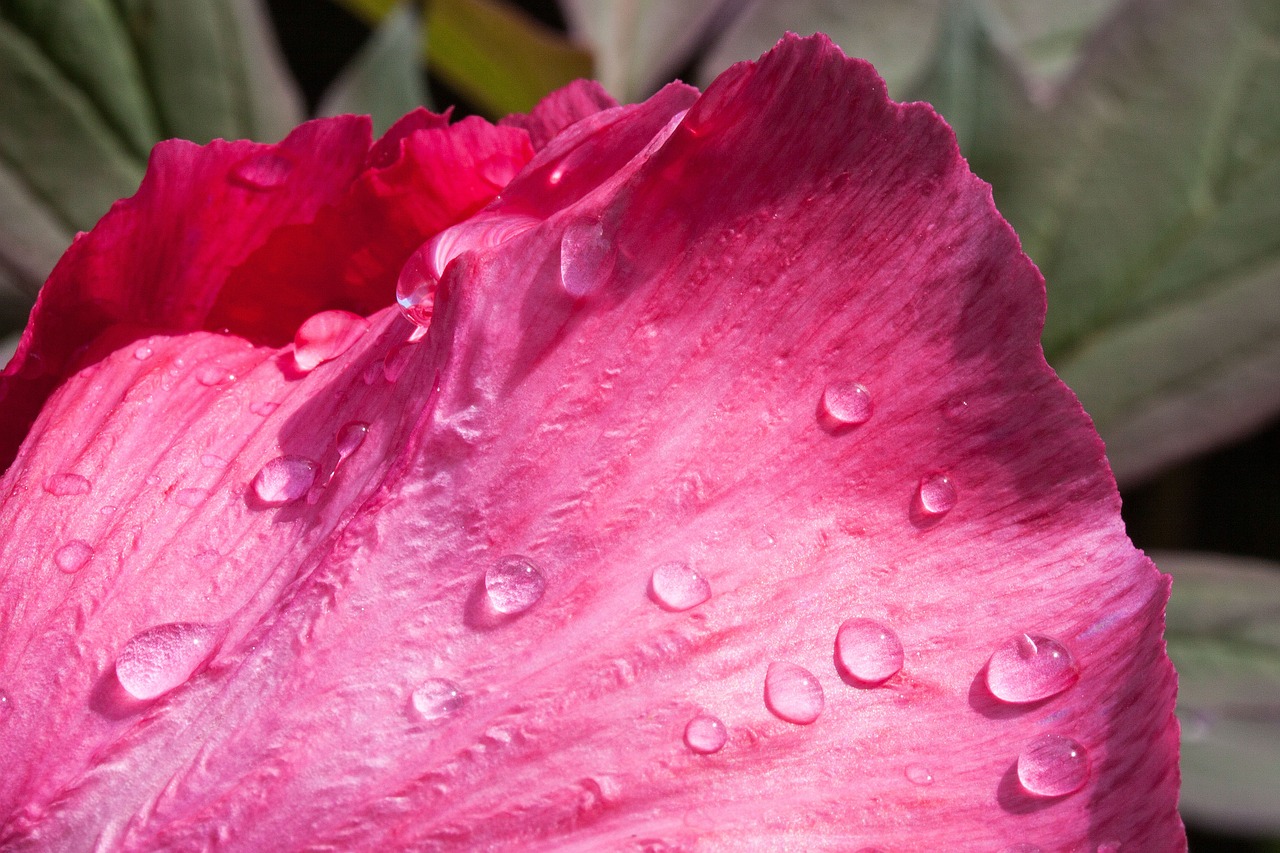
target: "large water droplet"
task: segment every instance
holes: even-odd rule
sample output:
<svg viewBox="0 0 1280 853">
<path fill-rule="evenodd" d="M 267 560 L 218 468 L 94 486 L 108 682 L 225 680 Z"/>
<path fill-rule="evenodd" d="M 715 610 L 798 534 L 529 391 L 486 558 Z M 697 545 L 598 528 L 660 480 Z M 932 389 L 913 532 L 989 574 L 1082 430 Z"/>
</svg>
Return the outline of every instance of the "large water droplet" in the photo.
<svg viewBox="0 0 1280 853">
<path fill-rule="evenodd" d="M 1032 794 L 1045 797 L 1056 797 L 1068 795 L 1081 789 L 1089 778 L 1090 764 L 1086 749 L 1077 741 L 1061 735 L 1047 734 L 1039 737 L 1030 743 L 1019 756 L 1017 762 L 1017 774 L 1022 787 Z"/>
<path fill-rule="evenodd" d="M 599 288 L 612 272 L 614 261 L 614 252 L 611 242 L 605 234 L 602 223 L 594 220 L 574 222 L 568 225 L 562 237 L 560 251 L 561 281 L 566 292 L 575 298 L 581 298 Z"/>
<path fill-rule="evenodd" d="M 1069 651 L 1060 643 L 1052 638 L 1040 635 L 1023 634 L 1009 639 L 994 652 L 987 665 L 986 679 L 989 690 L 997 698 L 1008 703 L 1027 703 L 1042 700 L 1062 692 L 1075 684 L 1079 677 L 1079 669 Z"/>
<path fill-rule="evenodd" d="M 908 780 L 913 784 L 920 786 L 925 786 L 933 783 L 934 777 L 927 767 L 919 764 L 911 764 L 906 767 L 905 774 Z"/>
<path fill-rule="evenodd" d="M 253 480 L 253 490 L 261 502 L 269 506 L 281 506 L 295 501 L 304 496 L 314 482 L 318 469 L 315 462 L 304 457 L 287 455 L 272 460 L 262 467 Z"/>
<path fill-rule="evenodd" d="M 141 700 L 153 699 L 166 693 L 186 682 L 192 674 L 211 654 L 218 632 L 213 626 L 197 623 L 170 623 L 152 627 L 136 635 L 125 644 L 116 659 L 116 673 L 121 686 L 134 697 Z"/>
<path fill-rule="evenodd" d="M 712 715 L 700 715 L 693 718 L 687 723 L 684 733 L 684 741 L 689 749 L 700 754 L 711 754 L 717 752 L 723 748 L 727 741 L 727 730 L 722 721 Z"/>
<path fill-rule="evenodd" d="M 363 422 L 348 422 L 339 432 L 335 440 L 335 447 L 340 462 L 344 461 L 352 455 L 361 445 L 367 436 L 369 425 Z"/>
<path fill-rule="evenodd" d="M 925 515 L 939 517 L 951 511 L 957 502 L 957 489 L 947 474 L 935 472 L 923 477 L 919 485 L 918 496 L 919 508 Z"/>
<path fill-rule="evenodd" d="M 231 179 L 236 183 L 248 189 L 261 190 L 271 190 L 279 187 L 286 181 L 293 167 L 291 161 L 284 155 L 268 151 L 248 157 L 236 166 L 231 173 Z"/>
<path fill-rule="evenodd" d="M 54 556 L 55 563 L 60 570 L 67 573 L 73 573 L 84 567 L 92 557 L 94 550 L 90 545 L 82 540 L 74 539 L 60 547 Z"/>
<path fill-rule="evenodd" d="M 146 345 L 140 345 L 134 350 L 133 354 L 134 358 L 140 361 L 148 359 L 153 355 L 153 351 L 151 347 Z"/>
<path fill-rule="evenodd" d="M 872 415 L 873 407 L 871 395 L 863 385 L 855 383 L 829 385 L 824 391 L 821 402 L 823 415 L 836 426 L 856 426 L 866 423 Z"/>
<path fill-rule="evenodd" d="M 685 563 L 677 562 L 669 562 L 661 565 L 654 569 L 651 578 L 651 593 L 654 599 L 665 608 L 674 611 L 682 611 L 690 609 L 708 600 L 711 595 L 711 588 L 708 581 Z"/>
<path fill-rule="evenodd" d="M 55 496 L 69 496 L 85 494 L 91 490 L 91 484 L 88 479 L 80 475 L 72 473 L 60 473 L 52 475 L 46 479 L 43 485 L 46 492 Z"/>
<path fill-rule="evenodd" d="M 294 362 L 300 371 L 309 372 L 319 365 L 340 356 L 359 340 L 369 328 L 369 323 L 363 318 L 353 313 L 339 310 L 331 310 L 315 314 L 302 323 L 295 334 Z"/>
<path fill-rule="evenodd" d="M 412 692 L 411 703 L 415 714 L 426 723 L 443 719 L 456 713 L 465 703 L 465 697 L 458 686 L 453 682 L 443 679 L 433 678 L 424 682 Z"/>
<path fill-rule="evenodd" d="M 882 683 L 900 671 L 904 661 L 904 653 L 902 645 L 896 634 L 886 626 L 871 619 L 855 618 L 845 621 L 839 628 L 836 640 L 836 651 L 837 659 L 843 669 L 856 680 L 871 685 Z"/>
<path fill-rule="evenodd" d="M 787 662 L 774 662 L 769 664 L 766 676 L 764 694 L 766 705 L 773 714 L 783 720 L 803 725 L 813 723 L 822 713 L 825 703 L 822 687 L 817 678 L 809 671 L 797 665 Z"/>
<path fill-rule="evenodd" d="M 520 556 L 506 556 L 486 571 L 484 581 L 487 595 L 493 609 L 499 613 L 511 615 L 521 613 L 532 607 L 544 595 L 546 584 L 544 576 L 530 560 Z"/>
</svg>

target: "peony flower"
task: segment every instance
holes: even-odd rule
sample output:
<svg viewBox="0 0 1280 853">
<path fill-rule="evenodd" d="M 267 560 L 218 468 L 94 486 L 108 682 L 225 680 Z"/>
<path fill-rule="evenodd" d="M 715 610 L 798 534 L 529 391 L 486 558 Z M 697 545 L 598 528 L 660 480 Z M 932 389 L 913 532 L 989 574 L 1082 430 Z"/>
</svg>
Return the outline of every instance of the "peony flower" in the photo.
<svg viewBox="0 0 1280 853">
<path fill-rule="evenodd" d="M 1176 850 L 1186 846 L 1177 811 L 1175 679 L 1160 636 L 1169 583 L 1126 539 L 1103 449 L 1084 412 L 1042 359 L 1043 282 L 929 106 L 891 103 L 874 71 L 821 38 L 787 38 L 757 63 L 734 66 L 703 93 L 675 83 L 640 105 L 616 107 L 594 84 L 576 84 L 499 126 L 414 112 L 373 145 L 363 117 L 310 121 L 280 143 L 160 144 L 140 190 L 77 240 L 53 273 L 0 387 L 4 475 L 0 481 L 2 845 L 17 850 Z"/>
</svg>

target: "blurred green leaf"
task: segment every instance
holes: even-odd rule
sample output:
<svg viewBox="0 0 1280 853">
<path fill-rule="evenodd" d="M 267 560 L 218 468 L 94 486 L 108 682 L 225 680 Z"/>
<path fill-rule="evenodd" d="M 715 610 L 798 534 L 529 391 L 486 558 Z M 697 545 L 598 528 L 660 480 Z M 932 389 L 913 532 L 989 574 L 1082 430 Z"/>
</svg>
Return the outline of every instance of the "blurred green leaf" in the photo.
<svg viewBox="0 0 1280 853">
<path fill-rule="evenodd" d="M 422 24 L 413 3 L 403 2 L 384 18 L 367 43 L 322 98 L 318 111 L 321 115 L 335 115 L 345 113 L 368 114 L 373 118 L 375 134 L 380 135 L 398 118 L 415 108 L 428 103 L 421 62 L 425 49 Z"/>
<path fill-rule="evenodd" d="M 1280 564 L 1213 554 L 1162 552 L 1151 555 L 1159 567 L 1175 577 L 1167 617 L 1167 645 L 1179 675 L 1178 712 L 1183 728 L 1181 812 L 1189 819 L 1239 832 L 1280 832 L 1280 706 Z"/>
<path fill-rule="evenodd" d="M 1135 481 L 1179 457 L 1242 434 L 1280 410 L 1280 5 L 1268 0 L 1141 0 L 1130 4 L 1094 44 L 1083 67 L 1068 82 L 1048 115 L 1018 144 L 1007 181 L 997 188 L 997 201 L 1049 282 L 1049 308 L 1044 340 L 1048 357 L 1094 417 L 1122 483 Z"/>
</svg>

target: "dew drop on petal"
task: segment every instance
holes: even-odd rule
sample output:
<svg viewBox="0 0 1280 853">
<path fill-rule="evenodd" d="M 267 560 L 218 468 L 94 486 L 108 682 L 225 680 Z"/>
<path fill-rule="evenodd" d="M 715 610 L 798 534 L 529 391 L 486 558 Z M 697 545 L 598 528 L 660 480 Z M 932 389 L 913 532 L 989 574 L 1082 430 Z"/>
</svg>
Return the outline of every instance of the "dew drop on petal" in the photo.
<svg viewBox="0 0 1280 853">
<path fill-rule="evenodd" d="M 180 490 L 174 493 L 173 498 L 175 502 L 181 506 L 192 508 L 200 506 L 207 500 L 209 495 L 207 490 L 198 488 L 189 488 Z"/>
<path fill-rule="evenodd" d="M 432 722 L 443 719 L 454 714 L 465 704 L 465 697 L 459 687 L 453 682 L 443 679 L 433 678 L 424 682 L 414 690 L 411 696 L 411 705 L 416 716 L 425 722 Z"/>
<path fill-rule="evenodd" d="M 1122 843 L 1115 841 L 1104 841 L 1097 846 L 1096 853 L 1121 853 L 1122 847 Z"/>
<path fill-rule="evenodd" d="M 913 784 L 920 786 L 924 786 L 932 784 L 934 779 L 928 768 L 919 764 L 911 764 L 906 767 L 905 774 L 908 780 Z"/>
<path fill-rule="evenodd" d="M 60 547 L 54 555 L 54 562 L 60 570 L 66 573 L 73 573 L 84 567 L 92 557 L 94 550 L 88 543 L 78 539 L 73 539 Z"/>
<path fill-rule="evenodd" d="M 275 412 L 279 407 L 280 403 L 272 401 L 258 401 L 250 404 L 249 408 L 250 412 L 256 415 L 264 417 L 268 416 Z"/>
<path fill-rule="evenodd" d="M 952 480 L 944 473 L 933 473 L 923 477 L 919 485 L 918 496 L 919 507 L 924 514 L 931 516 L 939 517 L 951 511 L 957 502 L 957 492 Z"/>
<path fill-rule="evenodd" d="M 218 632 L 213 626 L 199 623 L 169 623 L 146 629 L 129 640 L 121 650 L 116 659 L 116 673 L 121 686 L 134 697 L 141 700 L 153 699 L 170 691 L 187 681 L 193 673 L 210 655 Z"/>
<path fill-rule="evenodd" d="M 397 301 L 405 317 L 419 327 L 425 327 L 429 325 L 433 310 L 434 296 L 439 283 L 439 276 L 430 270 L 430 260 L 433 253 L 432 243 L 427 243 L 413 253 L 402 268 L 397 281 Z"/>
<path fill-rule="evenodd" d="M 351 456 L 361 445 L 367 436 L 369 425 L 363 422 L 348 422 L 339 432 L 335 441 L 335 446 L 340 462 Z"/>
<path fill-rule="evenodd" d="M 54 496 L 69 496 L 85 494 L 91 490 L 91 484 L 88 479 L 80 475 L 72 473 L 58 473 L 47 478 L 43 485 L 45 491 Z"/>
<path fill-rule="evenodd" d="M 1077 741 L 1061 735 L 1047 734 L 1037 738 L 1024 749 L 1017 759 L 1017 774 L 1022 787 L 1031 794 L 1046 797 L 1056 797 L 1068 795 L 1081 789 L 1089 778 L 1090 762 L 1086 749 Z"/>
<path fill-rule="evenodd" d="M 387 382 L 396 383 L 408 365 L 415 350 L 415 345 L 410 342 L 398 345 L 388 352 L 382 364 L 382 370 L 383 376 Z"/>
<path fill-rule="evenodd" d="M 651 577 L 651 592 L 654 599 L 664 608 L 674 611 L 682 611 L 690 609 L 708 600 L 711 595 L 711 588 L 708 581 L 685 563 L 677 562 L 668 562 L 655 568 Z"/>
<path fill-rule="evenodd" d="M 854 618 L 845 621 L 838 630 L 836 641 L 836 651 L 837 659 L 843 669 L 856 680 L 871 685 L 882 683 L 900 671 L 904 661 L 903 647 L 897 635 L 888 627 L 871 619 Z"/>
<path fill-rule="evenodd" d="M 235 376 L 230 373 L 224 368 L 215 364 L 210 364 L 199 367 L 194 375 L 198 383 L 207 387 L 215 387 L 234 380 Z"/>
<path fill-rule="evenodd" d="M 802 725 L 806 725 L 815 721 L 823 711 L 825 703 L 823 691 L 818 679 L 809 671 L 797 665 L 787 662 L 771 662 L 766 673 L 764 697 L 767 707 L 774 715 L 785 721 Z"/>
<path fill-rule="evenodd" d="M 330 310 L 315 314 L 302 323 L 295 334 L 294 361 L 299 371 L 309 372 L 319 365 L 336 358 L 344 353 L 362 337 L 369 327 L 368 321 L 356 314 L 340 310 Z"/>
<path fill-rule="evenodd" d="M 544 576 L 532 562 L 522 556 L 506 556 L 486 571 L 484 581 L 487 595 L 492 608 L 499 613 L 511 615 L 524 612 L 538 602 L 545 592 L 546 582 Z"/>
<path fill-rule="evenodd" d="M 140 345 L 134 350 L 133 355 L 134 358 L 140 361 L 148 359 L 153 355 L 153 351 L 151 347 L 146 345 Z"/>
<path fill-rule="evenodd" d="M 1053 638 L 1035 634 L 1023 634 L 1009 639 L 997 648 L 987 664 L 986 677 L 988 689 L 996 698 L 1009 703 L 1026 703 L 1038 701 L 1058 694 L 1074 685 L 1079 677 L 1079 669 L 1068 649 Z"/>
<path fill-rule="evenodd" d="M 614 262 L 614 254 L 612 245 L 599 221 L 590 220 L 574 222 L 568 225 L 561 239 L 560 254 L 560 265 L 561 281 L 566 292 L 575 298 L 581 298 L 598 289 L 611 274 Z"/>
<path fill-rule="evenodd" d="M 221 457 L 211 453 L 201 455 L 200 462 L 203 467 L 210 468 L 217 468 L 224 467 L 228 462 Z"/>
<path fill-rule="evenodd" d="M 856 383 L 829 385 L 824 391 L 821 402 L 823 415 L 837 425 L 848 426 L 856 426 L 866 423 L 872 415 L 873 407 L 870 393 L 863 385 Z"/>
<path fill-rule="evenodd" d="M 231 180 L 243 187 L 256 190 L 270 190 L 278 188 L 286 181 L 292 169 L 292 163 L 286 156 L 270 151 L 250 156 L 238 164 L 231 173 Z"/>
<path fill-rule="evenodd" d="M 258 473 L 253 480 L 253 489 L 260 501 L 269 506 L 281 506 L 295 501 L 304 496 L 315 480 L 318 468 L 315 462 L 304 457 L 287 455 L 270 460 Z"/>
<path fill-rule="evenodd" d="M 12 713 L 14 708 L 14 702 L 6 691 L 0 690 L 0 723 L 5 722 Z"/>
<path fill-rule="evenodd" d="M 700 715 L 691 719 L 685 727 L 684 740 L 687 747 L 694 752 L 701 754 L 710 754 L 720 751 L 725 745 L 727 741 L 727 729 L 721 720 L 711 715 Z"/>
</svg>

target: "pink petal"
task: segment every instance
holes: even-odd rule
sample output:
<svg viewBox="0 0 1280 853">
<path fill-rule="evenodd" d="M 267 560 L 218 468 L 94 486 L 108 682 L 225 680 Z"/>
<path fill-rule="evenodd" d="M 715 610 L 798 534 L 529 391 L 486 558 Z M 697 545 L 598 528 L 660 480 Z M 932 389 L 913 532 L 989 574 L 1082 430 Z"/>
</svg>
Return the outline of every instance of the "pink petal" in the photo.
<svg viewBox="0 0 1280 853">
<path fill-rule="evenodd" d="M 890 104 L 869 65 L 845 58 L 824 38 L 786 39 L 759 63 L 731 68 L 687 112 L 667 93 L 652 106 L 580 121 L 542 151 L 499 203 L 547 220 L 507 242 L 458 256 L 446 271 L 427 339 L 407 345 L 408 324 L 387 310 L 349 350 L 299 376 L 279 350 L 201 331 L 110 349 L 53 395 L 0 486 L 0 603 L 0 684 L 11 708 L 0 748 L 0 843 L 37 849 L 426 849 L 997 849 L 1022 842 L 1050 850 L 1186 848 L 1178 816 L 1174 676 L 1160 640 L 1167 581 L 1125 538 L 1101 445 L 1076 401 L 1045 365 L 1037 340 L 1045 306 L 1042 282 L 928 106 Z M 217 652 L 182 684 L 148 703 L 122 696 L 112 667 L 135 634 L 171 622 L 225 627 Z M 985 666 L 1002 644 L 1022 634 L 1053 638 L 1071 652 L 1079 680 L 1037 703 L 1003 703 L 987 692 Z M 877 687 L 841 677 L 834 642 L 850 618 L 875 619 L 902 642 L 904 666 Z M 323 491 L 275 508 L 254 505 L 249 486 L 260 468 L 282 455 L 314 460 Z M 765 693 L 769 667 L 817 680 L 822 705 L 810 723 L 771 712 Z M 683 612 L 661 607 L 649 594 L 655 567 L 683 562 L 709 583 L 711 598 Z M 493 608 L 485 575 L 519 555 L 544 582 L 526 609 Z M 832 427 L 820 407 L 828 385 L 862 384 L 875 402 L 866 421 Z M 921 479 L 941 475 L 954 487 L 954 504 L 943 514 L 917 512 Z M 594 151 L 541 195 L 532 188 L 582 143 Z M 60 570 L 56 552 L 76 541 L 94 552 L 75 572 Z M 368 424 L 367 439 L 341 462 L 347 423 Z M 82 476 L 90 487 L 53 495 L 44 485 L 58 475 Z M 204 504 L 170 499 L 187 489 L 204 489 Z"/>
<path fill-rule="evenodd" d="M 534 149 L 539 150 L 546 146 L 556 135 L 571 125 L 600 111 L 619 106 L 616 101 L 596 80 L 578 80 L 548 95 L 527 115 L 512 115 L 500 120 L 501 125 L 520 127 L 528 131 Z"/>
</svg>

